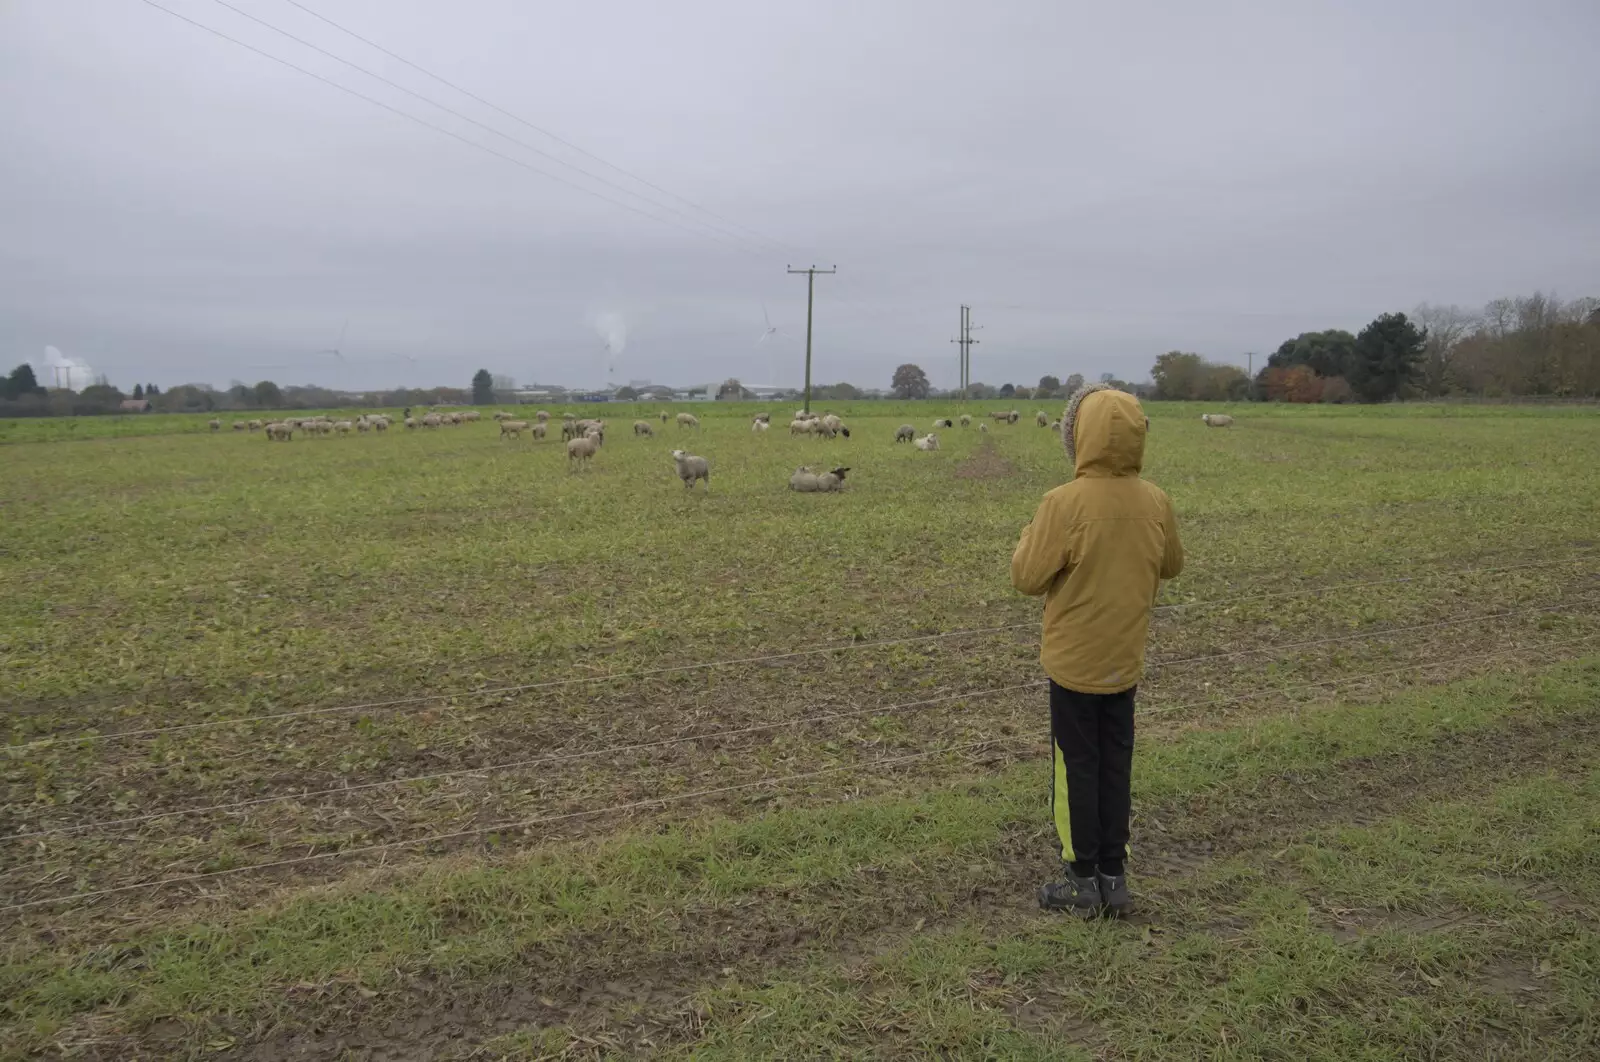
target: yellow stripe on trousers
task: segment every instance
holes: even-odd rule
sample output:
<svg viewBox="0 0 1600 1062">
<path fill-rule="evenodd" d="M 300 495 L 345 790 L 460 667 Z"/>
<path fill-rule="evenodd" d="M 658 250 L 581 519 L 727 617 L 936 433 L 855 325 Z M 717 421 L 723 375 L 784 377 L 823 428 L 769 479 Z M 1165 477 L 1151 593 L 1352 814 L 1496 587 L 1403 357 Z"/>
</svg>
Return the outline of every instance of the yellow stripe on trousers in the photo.
<svg viewBox="0 0 1600 1062">
<path fill-rule="evenodd" d="M 1059 741 L 1051 737 L 1054 756 L 1054 774 L 1052 794 L 1052 811 L 1055 824 L 1061 844 L 1062 862 L 1071 862 L 1075 859 L 1071 842 L 1070 808 L 1069 806 L 1067 772 L 1063 753 Z"/>
</svg>

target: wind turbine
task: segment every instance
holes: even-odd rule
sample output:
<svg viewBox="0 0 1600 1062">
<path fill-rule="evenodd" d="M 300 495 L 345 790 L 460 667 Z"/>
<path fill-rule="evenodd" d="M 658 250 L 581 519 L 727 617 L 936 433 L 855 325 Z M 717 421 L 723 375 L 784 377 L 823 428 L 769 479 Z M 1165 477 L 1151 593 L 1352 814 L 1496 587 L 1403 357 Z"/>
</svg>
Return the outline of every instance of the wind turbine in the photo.
<svg viewBox="0 0 1600 1062">
<path fill-rule="evenodd" d="M 756 341 L 756 346 L 765 346 L 774 338 L 793 339 L 790 335 L 777 326 L 773 324 L 764 303 L 762 303 L 763 316 L 766 327 Z M 776 352 L 769 347 L 767 386 L 777 386 L 775 367 Z"/>
</svg>

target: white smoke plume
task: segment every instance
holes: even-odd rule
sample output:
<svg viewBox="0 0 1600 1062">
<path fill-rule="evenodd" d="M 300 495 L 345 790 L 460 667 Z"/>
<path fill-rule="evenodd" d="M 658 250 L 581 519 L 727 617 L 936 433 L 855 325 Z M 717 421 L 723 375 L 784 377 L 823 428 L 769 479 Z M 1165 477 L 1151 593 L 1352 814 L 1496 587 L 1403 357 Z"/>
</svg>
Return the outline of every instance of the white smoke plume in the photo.
<svg viewBox="0 0 1600 1062">
<path fill-rule="evenodd" d="M 97 375 L 91 366 L 79 359 L 66 356 L 55 346 L 45 346 L 45 371 L 37 374 L 41 386 L 66 388 L 78 392 L 96 382 Z"/>
</svg>

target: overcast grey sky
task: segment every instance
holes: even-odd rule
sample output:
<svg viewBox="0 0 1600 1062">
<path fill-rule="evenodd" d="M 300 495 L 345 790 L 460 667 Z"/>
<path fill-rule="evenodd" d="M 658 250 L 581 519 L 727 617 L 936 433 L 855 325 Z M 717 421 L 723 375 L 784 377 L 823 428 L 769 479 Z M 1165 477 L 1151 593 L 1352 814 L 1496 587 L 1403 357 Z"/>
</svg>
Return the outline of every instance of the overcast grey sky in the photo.
<svg viewBox="0 0 1600 1062">
<path fill-rule="evenodd" d="M 1156 353 L 1178 347 L 1233 361 L 1305 329 L 1357 327 L 1381 311 L 1542 290 L 1600 296 L 1600 5 L 1591 0 L 1074 3 L 876 0 L 527 3 L 510 0 L 300 0 L 307 7 L 649 182 L 749 228 L 717 242 L 697 223 L 597 182 L 293 42 L 211 0 L 155 0 L 172 10 L 489 147 L 678 224 L 663 224 L 537 175 L 248 52 L 137 0 L 10 0 L 0 17 L 0 361 L 42 363 L 46 343 L 109 374 L 113 383 L 257 380 L 359 387 L 465 383 L 479 365 L 527 381 L 580 385 L 632 379 L 799 383 L 806 286 L 785 264 L 839 265 L 838 276 L 818 278 L 815 378 L 884 387 L 898 362 L 917 361 L 940 387 L 954 385 L 957 304 L 968 301 L 981 325 L 973 378 L 996 385 L 1077 371 L 1143 378 Z M 436 83 L 281 0 L 226 2 L 533 146 L 697 218 L 704 215 Z M 624 349 L 609 356 L 594 321 L 606 313 L 627 322 Z M 760 346 L 764 306 L 784 335 Z"/>
</svg>

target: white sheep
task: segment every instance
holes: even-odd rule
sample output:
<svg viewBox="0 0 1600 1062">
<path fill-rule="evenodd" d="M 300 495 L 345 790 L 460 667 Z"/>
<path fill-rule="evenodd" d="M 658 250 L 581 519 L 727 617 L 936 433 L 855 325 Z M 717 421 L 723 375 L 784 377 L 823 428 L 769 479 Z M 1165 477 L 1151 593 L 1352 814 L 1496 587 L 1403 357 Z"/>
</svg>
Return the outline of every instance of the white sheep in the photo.
<svg viewBox="0 0 1600 1062">
<path fill-rule="evenodd" d="M 805 419 L 796 419 L 791 421 L 790 428 L 791 436 L 811 434 L 816 428 L 816 421 Z"/>
<path fill-rule="evenodd" d="M 699 428 L 700 422 L 698 418 L 691 413 L 678 413 L 676 420 L 680 428 Z"/>
<path fill-rule="evenodd" d="M 535 421 L 530 429 L 533 439 L 542 440 L 546 437 L 547 427 L 547 422 L 541 421 Z"/>
<path fill-rule="evenodd" d="M 906 442 L 911 442 L 916 438 L 914 426 L 909 424 L 903 424 L 897 428 L 894 439 L 895 443 Z"/>
<path fill-rule="evenodd" d="M 566 445 L 569 461 L 578 461 L 585 462 L 592 458 L 600 446 L 599 437 L 591 435 L 587 435 L 580 438 L 574 438 L 569 440 Z"/>
<path fill-rule="evenodd" d="M 843 425 L 842 420 L 837 416 L 830 413 L 825 415 L 821 419 L 821 423 L 826 427 L 837 433 Z"/>
<path fill-rule="evenodd" d="M 287 423 L 276 422 L 265 425 L 266 436 L 269 441 L 276 440 L 287 442 L 291 441 L 293 430 Z"/>
<path fill-rule="evenodd" d="M 220 420 L 216 419 L 211 419 L 209 422 L 209 429 L 214 432 L 220 430 L 221 426 Z"/>
<path fill-rule="evenodd" d="M 659 415 L 661 423 L 667 423 L 669 418 L 669 414 L 665 411 L 661 411 Z"/>
<path fill-rule="evenodd" d="M 232 424 L 232 431 L 245 431 L 247 427 L 246 422 L 240 421 L 234 421 Z"/>
<path fill-rule="evenodd" d="M 944 428 L 950 428 L 954 426 L 953 421 L 948 418 L 939 418 L 933 424 L 934 429 Z"/>
<path fill-rule="evenodd" d="M 500 433 L 500 438 L 503 439 L 509 435 L 512 439 L 519 439 L 522 431 L 530 429 L 528 421 L 507 419 L 499 421 Z"/>
<path fill-rule="evenodd" d="M 1035 418 L 1037 425 L 1041 427 L 1047 427 L 1050 421 L 1048 415 L 1042 411 L 1036 411 Z"/>
<path fill-rule="evenodd" d="M 1202 420 L 1205 425 L 1211 427 L 1229 427 L 1234 423 L 1233 416 L 1222 414 L 1202 414 Z"/>
<path fill-rule="evenodd" d="M 653 436 L 653 427 L 649 422 L 642 420 L 636 420 L 633 424 L 633 432 L 635 436 Z"/>
<path fill-rule="evenodd" d="M 802 466 L 790 477 L 789 486 L 792 491 L 807 493 L 814 492 L 836 492 L 842 489 L 846 474 L 849 470 L 848 466 L 842 467 L 819 473 L 815 472 L 808 467 Z"/>
<path fill-rule="evenodd" d="M 503 411 L 497 411 L 493 413 L 493 419 L 499 421 L 509 419 L 513 419 L 514 415 Z"/>
<path fill-rule="evenodd" d="M 967 414 L 962 414 L 959 419 L 959 423 L 962 428 L 970 427 L 972 420 L 971 416 Z"/>
<path fill-rule="evenodd" d="M 540 423 L 544 423 L 548 421 L 551 415 L 546 410 L 538 410 L 535 414 L 535 420 Z"/>
<path fill-rule="evenodd" d="M 939 442 L 937 436 L 930 432 L 928 435 L 922 438 L 914 440 L 913 444 L 918 450 L 925 451 L 937 451 L 939 448 Z"/>
<path fill-rule="evenodd" d="M 408 429 L 415 429 L 420 425 L 416 417 L 404 417 L 404 426 Z"/>
<path fill-rule="evenodd" d="M 347 434 L 353 430 L 353 423 L 347 420 L 338 422 L 334 426 L 335 430 L 342 434 Z"/>
<path fill-rule="evenodd" d="M 764 433 L 770 429 L 770 421 L 759 419 L 752 422 L 751 429 L 753 433 Z"/>
<path fill-rule="evenodd" d="M 709 491 L 709 468 L 707 458 L 692 455 L 682 450 L 672 450 L 671 455 L 675 462 L 678 474 L 683 481 L 686 489 L 692 489 L 696 480 L 703 480 Z"/>
<path fill-rule="evenodd" d="M 979 423 L 979 429 L 980 433 L 986 434 L 989 429 L 988 423 Z"/>
<path fill-rule="evenodd" d="M 428 413 L 422 419 L 421 423 L 424 428 L 435 428 L 441 425 L 442 419 L 440 415 L 436 413 Z"/>
<path fill-rule="evenodd" d="M 479 420 L 481 416 L 480 412 L 476 410 L 470 410 L 460 414 L 462 422 L 475 422 Z"/>
<path fill-rule="evenodd" d="M 263 428 L 263 421 L 258 419 L 253 419 L 248 422 L 247 427 L 249 431 L 259 430 Z"/>
</svg>

